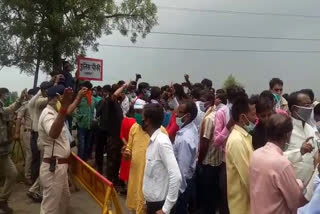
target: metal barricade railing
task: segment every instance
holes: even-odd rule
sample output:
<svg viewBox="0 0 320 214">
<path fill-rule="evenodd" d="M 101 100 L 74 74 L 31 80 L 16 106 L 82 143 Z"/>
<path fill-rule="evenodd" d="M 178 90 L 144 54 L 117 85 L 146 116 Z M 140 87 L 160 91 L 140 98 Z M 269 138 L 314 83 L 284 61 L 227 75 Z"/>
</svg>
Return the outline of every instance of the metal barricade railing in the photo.
<svg viewBox="0 0 320 214">
<path fill-rule="evenodd" d="M 93 198 L 102 209 L 102 214 L 122 214 L 121 206 L 119 200 L 117 193 L 114 188 L 113 183 L 108 180 L 76 155 L 72 152 L 70 159 L 70 167 L 71 173 L 74 179 L 83 186 L 83 187 Z"/>
</svg>

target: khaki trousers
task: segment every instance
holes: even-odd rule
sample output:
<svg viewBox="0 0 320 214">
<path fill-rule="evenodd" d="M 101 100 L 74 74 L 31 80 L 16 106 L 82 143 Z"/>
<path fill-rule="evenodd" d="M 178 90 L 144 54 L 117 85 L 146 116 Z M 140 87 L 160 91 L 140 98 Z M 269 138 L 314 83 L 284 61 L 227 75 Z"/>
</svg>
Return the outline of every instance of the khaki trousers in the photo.
<svg viewBox="0 0 320 214">
<path fill-rule="evenodd" d="M 13 190 L 16 180 L 18 173 L 16 168 L 10 157 L 7 155 L 3 156 L 0 156 L 0 175 L 4 177 L 5 177 L 5 182 L 2 190 L 0 193 L 0 201 L 7 201 L 11 194 Z"/>
<path fill-rule="evenodd" d="M 27 179 L 31 179 L 31 169 L 32 157 L 31 144 L 30 140 L 31 136 L 31 132 L 29 131 L 23 131 L 22 134 L 22 145 L 24 150 L 25 158 L 25 178 Z"/>
<path fill-rule="evenodd" d="M 68 182 L 68 164 L 57 164 L 55 172 L 49 172 L 49 164 L 42 162 L 40 169 L 40 182 L 43 189 L 43 199 L 41 205 L 40 214 L 66 214 L 69 206 L 70 198 L 70 194 Z"/>
<path fill-rule="evenodd" d="M 42 195 L 42 191 L 43 191 L 40 181 L 40 174 L 33 184 L 29 189 L 28 191 L 34 193 L 41 195 Z M 40 159 L 42 162 L 43 156 L 43 150 L 40 150 Z"/>
</svg>

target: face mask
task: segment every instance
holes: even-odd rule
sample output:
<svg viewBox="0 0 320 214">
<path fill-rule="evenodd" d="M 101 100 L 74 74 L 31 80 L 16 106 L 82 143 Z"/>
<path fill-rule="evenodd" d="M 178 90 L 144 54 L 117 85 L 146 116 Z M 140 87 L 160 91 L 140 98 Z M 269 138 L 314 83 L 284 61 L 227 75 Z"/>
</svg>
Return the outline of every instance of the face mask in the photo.
<svg viewBox="0 0 320 214">
<path fill-rule="evenodd" d="M 291 132 L 289 133 L 288 133 L 285 145 L 284 146 L 283 151 L 286 151 L 288 149 L 291 136 Z"/>
<path fill-rule="evenodd" d="M 181 117 L 176 117 L 176 123 L 180 130 L 182 128 L 185 123 L 181 120 L 185 117 L 185 115 Z"/>
<path fill-rule="evenodd" d="M 203 112 L 205 112 L 206 108 L 205 110 L 205 103 L 204 102 L 200 102 L 199 105 L 200 110 Z"/>
<path fill-rule="evenodd" d="M 296 112 L 297 116 L 303 121 L 306 122 L 309 120 L 312 113 L 313 109 L 312 107 L 308 107 L 296 106 L 296 105 L 294 106 L 298 108 L 297 114 Z"/>
<path fill-rule="evenodd" d="M 145 90 L 144 93 L 146 97 L 147 95 L 147 98 L 150 98 L 151 94 L 151 91 L 149 90 Z"/>
<path fill-rule="evenodd" d="M 279 94 L 273 93 L 274 98 L 277 104 L 279 101 L 280 103 L 281 97 Z"/>
<path fill-rule="evenodd" d="M 283 149 L 283 151 L 286 151 L 288 149 L 289 145 L 289 143 L 285 143 L 285 145 Z"/>
<path fill-rule="evenodd" d="M 139 113 L 135 113 L 134 117 L 135 117 L 137 123 L 141 126 L 143 125 L 142 119 L 142 115 Z"/>
<path fill-rule="evenodd" d="M 253 123 L 246 117 L 247 121 L 248 119 L 249 124 L 244 126 L 244 128 L 248 133 L 252 132 L 255 128 L 255 124 Z"/>
</svg>

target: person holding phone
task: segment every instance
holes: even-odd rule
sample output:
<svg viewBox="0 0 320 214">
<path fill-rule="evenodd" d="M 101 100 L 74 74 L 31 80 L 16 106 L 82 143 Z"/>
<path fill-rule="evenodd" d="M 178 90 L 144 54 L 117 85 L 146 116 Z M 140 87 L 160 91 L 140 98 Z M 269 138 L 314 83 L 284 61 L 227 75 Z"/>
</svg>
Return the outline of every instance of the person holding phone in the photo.
<svg viewBox="0 0 320 214">
<path fill-rule="evenodd" d="M 293 165 L 298 179 L 302 180 L 304 186 L 307 186 L 313 174 L 314 170 L 313 158 L 315 153 L 318 149 L 316 144 L 314 142 L 318 139 L 316 135 L 314 130 L 307 122 L 310 118 L 311 114 L 313 110 L 312 106 L 312 102 L 309 96 L 302 92 L 298 91 L 293 93 L 289 96 L 289 107 L 291 111 L 292 121 L 293 125 L 293 129 L 291 137 L 289 143 L 286 148 L 284 153 Z"/>
</svg>

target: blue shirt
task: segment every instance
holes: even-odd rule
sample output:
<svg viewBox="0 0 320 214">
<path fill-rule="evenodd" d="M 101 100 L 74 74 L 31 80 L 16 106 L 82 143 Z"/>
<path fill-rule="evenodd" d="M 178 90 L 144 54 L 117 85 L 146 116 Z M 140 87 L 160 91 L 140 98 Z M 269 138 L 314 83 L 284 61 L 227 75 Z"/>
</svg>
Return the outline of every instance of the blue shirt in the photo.
<svg viewBox="0 0 320 214">
<path fill-rule="evenodd" d="M 315 178 L 314 183 L 314 193 L 310 202 L 303 207 L 298 209 L 298 214 L 319 214 L 320 212 L 320 184 L 320 179 L 318 174 Z"/>
<path fill-rule="evenodd" d="M 197 150 L 198 152 L 199 137 L 198 130 L 194 122 L 192 122 L 184 127 L 178 131 L 175 140 L 174 147 L 174 151 L 182 177 L 182 183 L 180 188 L 180 192 L 182 193 L 186 190 L 187 186 L 187 180 L 192 178 L 193 175 L 195 171 L 196 166 Z"/>
</svg>

